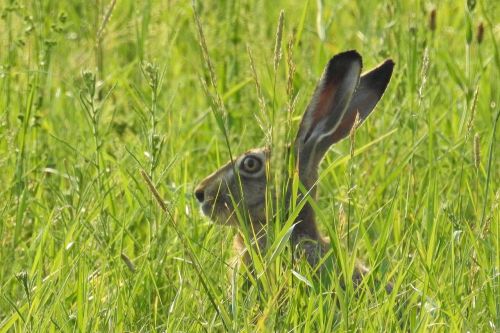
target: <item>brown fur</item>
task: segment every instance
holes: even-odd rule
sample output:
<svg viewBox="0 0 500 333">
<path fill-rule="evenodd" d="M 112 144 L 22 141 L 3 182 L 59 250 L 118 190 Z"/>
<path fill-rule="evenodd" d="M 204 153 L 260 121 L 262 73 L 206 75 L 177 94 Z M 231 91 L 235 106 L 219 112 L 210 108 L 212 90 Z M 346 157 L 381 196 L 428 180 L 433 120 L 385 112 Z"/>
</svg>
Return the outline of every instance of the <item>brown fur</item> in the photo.
<svg viewBox="0 0 500 333">
<path fill-rule="evenodd" d="M 292 153 L 299 173 L 299 180 L 308 193 L 299 193 L 299 202 L 309 196 L 312 200 L 316 200 L 316 185 L 318 178 L 318 167 L 324 155 L 332 144 L 346 137 L 351 129 L 358 114 L 361 122 L 369 115 L 383 94 L 392 74 L 393 63 L 390 59 L 377 68 L 359 78 L 362 65 L 361 58 L 357 52 L 349 51 L 333 57 L 328 64 L 324 74 L 302 119 Z M 266 197 L 267 180 L 266 167 L 271 153 L 270 149 L 258 148 L 249 151 L 228 163 L 202 181 L 195 190 L 195 195 L 202 206 L 203 213 L 219 224 L 240 227 L 241 220 L 236 217 L 238 211 L 248 217 L 246 230 L 250 230 L 250 242 L 261 251 L 265 250 L 267 241 L 265 233 L 267 221 L 266 216 L 266 200 L 271 199 Z M 316 267 L 330 248 L 329 240 L 321 236 L 316 225 L 314 209 L 306 202 L 296 219 L 291 241 L 295 252 L 307 259 L 311 266 Z M 251 264 L 251 259 L 240 230 L 234 239 L 233 245 L 236 256 L 235 265 L 240 263 Z M 368 270 L 358 262 L 352 277 L 354 284 L 358 285 Z"/>
</svg>

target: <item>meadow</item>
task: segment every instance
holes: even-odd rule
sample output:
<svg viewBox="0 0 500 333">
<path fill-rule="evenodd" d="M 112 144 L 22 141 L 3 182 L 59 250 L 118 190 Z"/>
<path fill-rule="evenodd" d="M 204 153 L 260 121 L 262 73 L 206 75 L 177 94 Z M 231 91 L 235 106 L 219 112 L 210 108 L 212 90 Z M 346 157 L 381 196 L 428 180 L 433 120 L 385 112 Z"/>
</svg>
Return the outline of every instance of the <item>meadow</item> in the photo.
<svg viewBox="0 0 500 333">
<path fill-rule="evenodd" d="M 104 1 L 4 0 L 0 6 L 0 332 L 170 332 L 271 331 L 328 332 L 332 331 L 497 332 L 500 328 L 500 106 L 499 3 L 493 0 L 463 1 L 269 1 L 247 0 L 223 1 Z M 323 160 L 316 211 L 321 230 L 337 241 L 334 255 L 347 272 L 358 256 L 373 270 L 360 290 L 319 286 L 306 263 L 292 261 L 286 230 L 278 219 L 270 227 L 274 236 L 270 254 L 262 253 L 253 273 L 243 269 L 228 275 L 234 229 L 215 225 L 202 215 L 192 192 L 198 182 L 235 155 L 254 147 L 279 143 L 294 135 L 303 112 L 326 63 L 334 54 L 355 48 L 362 56 L 366 70 L 391 57 L 396 63 L 391 83 L 371 117 L 348 139 L 334 146 Z M 394 283 L 394 292 L 388 295 L 379 281 Z"/>
</svg>

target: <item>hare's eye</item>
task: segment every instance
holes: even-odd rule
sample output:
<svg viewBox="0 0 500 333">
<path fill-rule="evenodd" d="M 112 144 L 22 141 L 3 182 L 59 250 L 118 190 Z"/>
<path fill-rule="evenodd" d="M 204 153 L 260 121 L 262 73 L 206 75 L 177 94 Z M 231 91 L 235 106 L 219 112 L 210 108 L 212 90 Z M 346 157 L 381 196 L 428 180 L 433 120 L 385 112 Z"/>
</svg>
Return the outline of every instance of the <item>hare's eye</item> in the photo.
<svg viewBox="0 0 500 333">
<path fill-rule="evenodd" d="M 240 168 L 245 172 L 250 173 L 254 173 L 258 172 L 261 168 L 262 163 L 259 159 L 253 156 L 246 156 L 241 163 Z"/>
</svg>

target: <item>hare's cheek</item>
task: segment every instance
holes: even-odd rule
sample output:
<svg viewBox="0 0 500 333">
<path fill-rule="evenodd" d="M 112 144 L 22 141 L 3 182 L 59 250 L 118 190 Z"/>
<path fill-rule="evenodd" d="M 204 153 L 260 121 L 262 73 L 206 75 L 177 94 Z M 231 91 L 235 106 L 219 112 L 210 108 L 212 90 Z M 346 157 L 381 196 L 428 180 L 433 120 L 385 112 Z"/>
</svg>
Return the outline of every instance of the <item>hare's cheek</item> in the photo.
<svg viewBox="0 0 500 333">
<path fill-rule="evenodd" d="M 205 202 L 201 205 L 201 209 L 204 215 L 210 217 L 211 214 L 213 209 L 211 204 L 207 202 Z"/>
<path fill-rule="evenodd" d="M 217 215 L 213 216 L 212 220 L 217 224 L 219 225 L 226 226 L 237 226 L 239 222 L 235 219 L 235 215 L 231 212 L 226 209 L 222 209 L 224 210 L 219 210 L 217 211 Z"/>
<path fill-rule="evenodd" d="M 248 193 L 245 197 L 246 204 L 250 207 L 255 208 L 261 206 L 265 204 L 265 198 L 266 192 L 265 183 L 259 182 L 251 185 L 248 189 Z"/>
<path fill-rule="evenodd" d="M 262 223 L 266 221 L 266 215 L 265 204 L 262 204 L 255 207 L 254 208 L 252 214 L 252 221 Z"/>
<path fill-rule="evenodd" d="M 214 202 L 209 213 L 213 218 L 216 218 L 220 220 L 226 220 L 229 215 L 232 214 L 233 210 L 234 210 L 232 204 L 221 198 L 220 198 Z"/>
<path fill-rule="evenodd" d="M 205 200 L 201 205 L 201 209 L 204 215 L 213 219 L 215 217 L 222 211 L 224 207 L 224 203 L 220 201 L 222 200 L 216 199 L 218 200 L 208 199 L 210 200 Z"/>
</svg>

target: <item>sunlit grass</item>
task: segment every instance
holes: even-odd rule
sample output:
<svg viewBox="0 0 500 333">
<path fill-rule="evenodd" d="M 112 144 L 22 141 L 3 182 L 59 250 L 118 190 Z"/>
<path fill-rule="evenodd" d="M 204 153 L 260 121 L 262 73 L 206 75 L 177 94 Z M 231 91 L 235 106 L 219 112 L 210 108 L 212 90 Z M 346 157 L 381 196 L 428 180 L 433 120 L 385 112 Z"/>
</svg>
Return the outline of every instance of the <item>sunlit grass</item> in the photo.
<svg viewBox="0 0 500 333">
<path fill-rule="evenodd" d="M 0 332 L 93 331 L 334 331 L 498 331 L 500 324 L 500 189 L 500 137 L 498 125 L 500 99 L 499 10 L 495 1 L 460 2 L 368 1 L 306 2 L 205 1 L 193 4 L 189 1 L 6 1 L 0 5 L 0 263 Z M 351 48 L 359 51 L 368 70 L 390 56 L 396 63 L 393 79 L 373 115 L 356 132 L 354 141 L 348 139 L 332 148 L 322 163 L 318 201 L 315 206 L 321 230 L 332 238 L 333 256 L 347 276 L 358 256 L 373 270 L 360 290 L 339 288 L 339 277 L 330 277 L 332 288 L 319 284 L 303 261 L 293 262 L 286 239 L 291 223 L 272 225 L 270 253 L 253 253 L 256 271 L 249 275 L 244 269 L 230 275 L 234 230 L 213 225 L 200 215 L 192 193 L 197 182 L 233 157 L 250 148 L 265 145 L 282 148 L 291 140 L 321 72 L 331 55 Z M 387 296 L 382 283 L 392 281 L 396 291 Z M 156 187 L 165 206 L 163 211 L 151 191 Z M 284 11 L 282 31 L 278 30 L 280 11 Z"/>
</svg>

